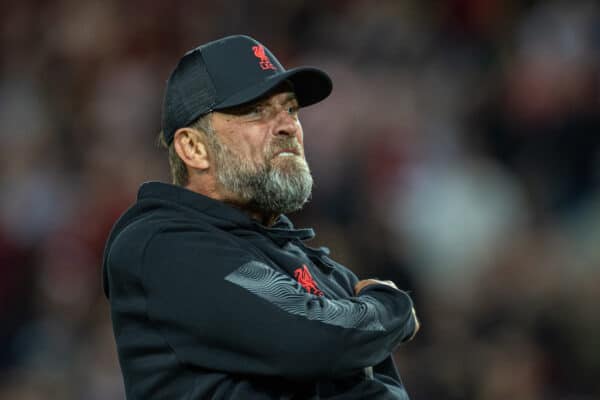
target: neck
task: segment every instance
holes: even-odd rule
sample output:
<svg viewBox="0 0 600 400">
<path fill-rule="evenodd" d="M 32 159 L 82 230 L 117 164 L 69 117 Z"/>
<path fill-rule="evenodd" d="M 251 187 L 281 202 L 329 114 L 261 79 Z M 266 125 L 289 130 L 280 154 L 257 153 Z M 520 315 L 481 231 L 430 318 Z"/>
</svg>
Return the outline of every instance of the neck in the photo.
<svg viewBox="0 0 600 400">
<path fill-rule="evenodd" d="M 221 188 L 217 184 L 216 180 L 212 179 L 205 179 L 201 182 L 192 179 L 185 187 L 187 189 L 213 199 L 227 204 L 239 209 L 256 221 L 268 227 L 274 225 L 278 214 L 260 211 L 253 207 L 249 203 L 241 201 L 236 195 L 227 192 Z"/>
<path fill-rule="evenodd" d="M 278 214 L 267 213 L 256 210 L 250 207 L 246 204 L 237 203 L 233 201 L 223 200 L 223 202 L 239 209 L 248 215 L 254 220 L 260 223 L 265 226 L 270 227 L 275 223 Z"/>
</svg>

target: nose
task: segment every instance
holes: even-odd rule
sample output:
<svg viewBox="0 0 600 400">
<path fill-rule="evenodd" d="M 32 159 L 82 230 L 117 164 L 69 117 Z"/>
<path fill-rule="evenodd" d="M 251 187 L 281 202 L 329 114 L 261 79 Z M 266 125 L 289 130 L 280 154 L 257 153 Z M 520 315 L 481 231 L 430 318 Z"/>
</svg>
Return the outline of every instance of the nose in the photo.
<svg viewBox="0 0 600 400">
<path fill-rule="evenodd" d="M 302 141 L 301 126 L 296 114 L 291 114 L 285 109 L 279 112 L 276 119 L 276 123 L 274 129 L 274 135 L 281 136 L 296 137 L 301 144 Z"/>
</svg>

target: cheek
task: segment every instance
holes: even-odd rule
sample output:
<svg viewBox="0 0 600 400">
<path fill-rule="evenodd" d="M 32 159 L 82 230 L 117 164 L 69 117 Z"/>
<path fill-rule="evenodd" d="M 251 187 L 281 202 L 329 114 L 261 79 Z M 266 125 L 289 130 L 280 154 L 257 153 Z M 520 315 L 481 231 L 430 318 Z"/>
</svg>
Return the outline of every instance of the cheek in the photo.
<svg viewBox="0 0 600 400">
<path fill-rule="evenodd" d="M 266 135 L 261 134 L 261 132 L 247 131 L 239 136 L 239 142 L 236 147 L 240 148 L 240 155 L 242 155 L 256 164 L 264 163 L 264 161 L 267 157 L 269 153 L 269 144 L 266 139 Z"/>
<path fill-rule="evenodd" d="M 299 120 L 297 123 L 298 128 L 297 129 L 297 139 L 299 143 L 303 146 L 303 129 L 301 124 Z"/>
</svg>

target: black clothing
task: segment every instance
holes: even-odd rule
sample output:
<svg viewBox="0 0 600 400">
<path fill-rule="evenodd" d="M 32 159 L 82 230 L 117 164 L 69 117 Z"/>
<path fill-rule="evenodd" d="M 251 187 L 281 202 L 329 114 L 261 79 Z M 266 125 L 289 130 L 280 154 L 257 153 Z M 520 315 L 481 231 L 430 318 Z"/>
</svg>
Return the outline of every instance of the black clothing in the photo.
<svg viewBox="0 0 600 400">
<path fill-rule="evenodd" d="M 415 327 L 411 301 L 406 293 L 384 285 L 369 285 L 356 296 L 353 289 L 358 279 L 352 272 L 329 258 L 327 250 L 307 247 L 302 241 L 314 236 L 312 229 L 295 229 L 285 216 L 280 216 L 274 227 L 265 227 L 234 207 L 173 185 L 154 182 L 142 185 L 136 202 L 115 224 L 106 245 L 103 268 L 104 290 L 110 301 L 114 332 L 128 399 L 408 399 L 390 355 L 399 343 L 411 336 Z"/>
</svg>

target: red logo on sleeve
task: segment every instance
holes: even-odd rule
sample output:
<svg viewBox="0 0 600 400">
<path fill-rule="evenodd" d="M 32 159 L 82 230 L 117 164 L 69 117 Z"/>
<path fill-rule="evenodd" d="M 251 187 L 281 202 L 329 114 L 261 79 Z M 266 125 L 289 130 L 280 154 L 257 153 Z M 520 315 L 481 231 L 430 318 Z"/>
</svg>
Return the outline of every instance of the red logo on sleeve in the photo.
<svg viewBox="0 0 600 400">
<path fill-rule="evenodd" d="M 252 46 L 252 49 L 255 56 L 260 60 L 259 63 L 261 69 L 266 70 L 270 69 L 275 70 L 276 70 L 275 66 L 272 63 L 266 54 L 264 47 L 262 45 Z"/>
<path fill-rule="evenodd" d="M 323 296 L 323 292 L 319 289 L 314 281 L 312 276 L 306 265 L 302 264 L 302 268 L 299 268 L 294 271 L 294 275 L 297 280 L 304 288 L 308 292 L 315 295 L 319 296 Z"/>
</svg>

